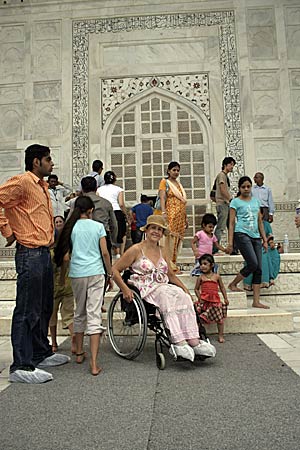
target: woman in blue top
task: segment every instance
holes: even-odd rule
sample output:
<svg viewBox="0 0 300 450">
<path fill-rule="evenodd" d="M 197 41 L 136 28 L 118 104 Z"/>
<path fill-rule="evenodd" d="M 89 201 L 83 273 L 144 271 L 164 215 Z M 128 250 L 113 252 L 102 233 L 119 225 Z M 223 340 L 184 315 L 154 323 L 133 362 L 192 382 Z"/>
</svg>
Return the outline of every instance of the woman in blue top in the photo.
<svg viewBox="0 0 300 450">
<path fill-rule="evenodd" d="M 268 246 L 262 220 L 262 216 L 260 212 L 260 205 L 259 201 L 251 196 L 252 181 L 248 176 L 244 176 L 239 179 L 238 184 L 239 190 L 238 196 L 230 202 L 230 207 L 229 224 L 228 247 L 227 252 L 231 254 L 233 247 L 233 239 L 236 245 L 244 259 L 246 264 L 228 286 L 231 291 L 243 291 L 237 287 L 239 282 L 252 273 L 253 277 L 252 283 L 253 285 L 253 307 L 269 309 L 269 307 L 260 302 L 260 289 L 262 270 L 261 238 L 263 241 L 263 247 L 267 252 Z"/>
<path fill-rule="evenodd" d="M 76 339 L 76 363 L 81 364 L 84 360 L 86 355 L 83 349 L 84 332 L 90 336 L 90 349 L 91 353 L 90 364 L 92 375 L 98 375 L 102 369 L 97 364 L 97 356 L 99 348 L 100 336 L 104 330 L 102 322 L 101 308 L 103 301 L 105 282 L 105 273 L 110 280 L 112 272 L 109 253 L 106 244 L 106 232 L 102 223 L 91 220 L 94 207 L 93 201 L 87 196 L 77 197 L 74 210 L 64 227 L 59 237 L 55 252 L 55 261 L 58 267 L 62 266 L 62 271 L 64 275 L 70 259 L 69 275 L 76 304 L 74 319 L 74 331 Z"/>
</svg>

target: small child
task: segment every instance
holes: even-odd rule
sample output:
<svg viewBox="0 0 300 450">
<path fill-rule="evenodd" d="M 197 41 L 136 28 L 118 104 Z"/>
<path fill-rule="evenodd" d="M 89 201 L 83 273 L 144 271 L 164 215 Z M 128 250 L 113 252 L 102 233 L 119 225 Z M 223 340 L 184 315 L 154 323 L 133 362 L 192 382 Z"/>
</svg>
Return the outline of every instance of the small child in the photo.
<svg viewBox="0 0 300 450">
<path fill-rule="evenodd" d="M 227 316 L 227 307 L 229 304 L 226 291 L 220 275 L 213 272 L 214 266 L 215 264 L 213 256 L 209 254 L 204 254 L 199 259 L 201 274 L 197 279 L 195 287 L 195 291 L 198 301 L 195 302 L 195 306 L 200 318 L 207 323 L 217 323 L 218 333 L 218 342 L 223 343 L 225 342 L 224 337 L 224 320 Z M 224 299 L 224 303 L 222 303 L 217 289 L 220 288 Z"/>
<path fill-rule="evenodd" d="M 213 248 L 214 246 L 221 251 L 225 252 L 225 248 L 220 245 L 214 233 L 214 229 L 217 223 L 216 217 L 212 214 L 208 213 L 203 216 L 201 224 L 202 230 L 197 232 L 192 241 L 192 247 L 195 258 L 195 266 L 191 273 L 192 276 L 197 276 L 201 275 L 201 273 L 198 260 L 201 255 L 208 254 L 213 254 Z M 214 266 L 214 271 L 217 272 L 218 265 L 216 263 Z"/>
<path fill-rule="evenodd" d="M 143 237 L 143 233 L 140 228 L 145 226 L 147 221 L 147 217 L 153 214 L 153 209 L 149 204 L 147 195 L 141 194 L 140 203 L 132 207 L 129 213 L 133 225 L 131 225 L 131 233 L 132 243 L 135 244 L 141 242 Z M 135 224 L 135 229 L 134 227 Z"/>
</svg>

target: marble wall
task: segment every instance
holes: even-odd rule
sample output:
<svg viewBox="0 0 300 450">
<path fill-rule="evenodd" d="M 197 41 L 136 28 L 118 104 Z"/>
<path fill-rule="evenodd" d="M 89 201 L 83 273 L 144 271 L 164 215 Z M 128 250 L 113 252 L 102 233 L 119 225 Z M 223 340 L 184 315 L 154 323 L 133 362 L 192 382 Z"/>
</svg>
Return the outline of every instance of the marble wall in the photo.
<svg viewBox="0 0 300 450">
<path fill-rule="evenodd" d="M 138 104 L 143 95 L 167 95 L 177 104 L 192 112 L 205 131 L 206 139 L 199 148 L 205 156 L 205 190 L 207 199 L 210 187 L 224 155 L 233 155 L 238 162 L 232 178 L 234 189 L 240 174 L 252 175 L 258 170 L 265 172 L 265 181 L 273 190 L 277 209 L 273 229 L 279 241 L 288 229 L 292 249 L 298 249 L 299 237 L 293 225 L 294 207 L 300 195 L 300 4 L 299 0 L 213 0 L 189 1 L 145 0 L 138 3 L 125 0 L 82 1 L 76 0 L 31 0 L 20 2 L 8 0 L 0 9 L 0 182 L 24 169 L 24 149 L 35 141 L 51 146 L 56 172 L 66 182 L 75 186 L 82 175 L 88 171 L 92 160 L 98 158 L 103 159 L 106 169 L 111 165 L 111 151 L 109 140 L 111 129 L 127 106 Z M 204 76 L 208 81 L 205 93 L 201 84 Z M 140 170 L 136 167 L 137 178 Z"/>
</svg>

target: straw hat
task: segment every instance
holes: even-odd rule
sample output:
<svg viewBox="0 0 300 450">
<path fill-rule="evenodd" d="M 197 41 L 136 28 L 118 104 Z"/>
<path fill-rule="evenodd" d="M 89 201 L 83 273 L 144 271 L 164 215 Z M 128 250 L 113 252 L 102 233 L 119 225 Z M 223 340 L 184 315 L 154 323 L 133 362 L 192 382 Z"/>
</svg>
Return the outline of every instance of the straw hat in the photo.
<svg viewBox="0 0 300 450">
<path fill-rule="evenodd" d="M 146 225 L 140 228 L 141 231 L 145 231 L 149 225 L 156 225 L 164 229 L 164 234 L 168 234 L 169 233 L 168 226 L 163 216 L 161 215 L 151 215 L 149 216 L 148 216 Z"/>
</svg>

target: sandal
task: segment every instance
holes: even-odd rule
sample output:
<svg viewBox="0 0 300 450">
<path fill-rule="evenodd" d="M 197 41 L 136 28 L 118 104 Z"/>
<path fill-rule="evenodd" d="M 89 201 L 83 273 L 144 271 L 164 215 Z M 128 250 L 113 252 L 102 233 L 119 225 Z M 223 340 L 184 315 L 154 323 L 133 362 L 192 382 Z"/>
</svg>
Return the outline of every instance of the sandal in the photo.
<svg viewBox="0 0 300 450">
<path fill-rule="evenodd" d="M 82 364 L 84 361 L 86 357 L 86 352 L 81 352 L 83 353 L 76 353 L 76 363 L 78 364 Z"/>
</svg>

